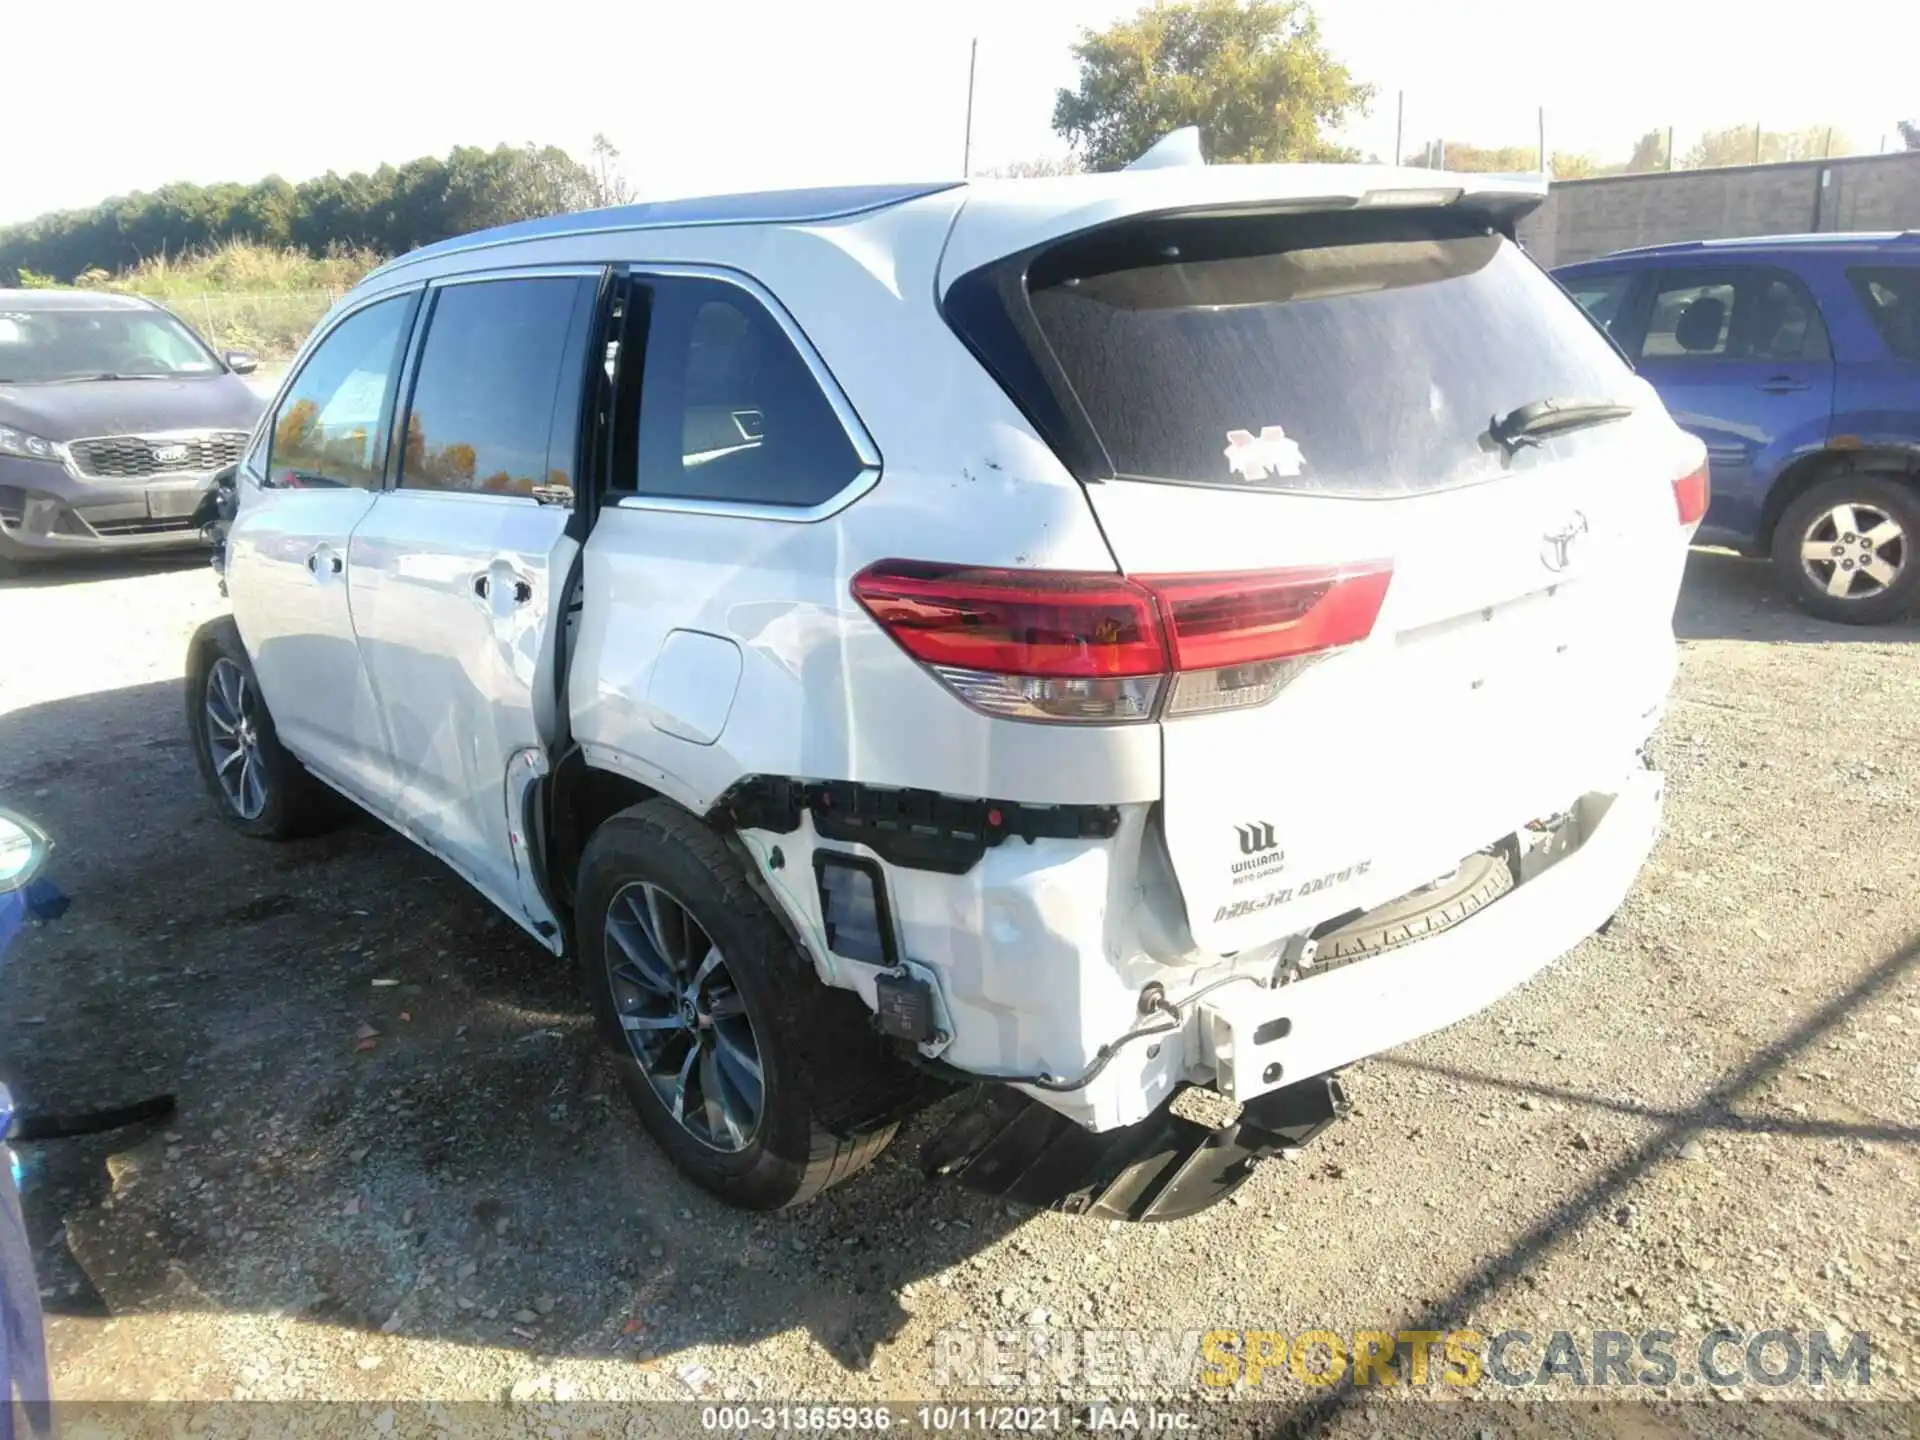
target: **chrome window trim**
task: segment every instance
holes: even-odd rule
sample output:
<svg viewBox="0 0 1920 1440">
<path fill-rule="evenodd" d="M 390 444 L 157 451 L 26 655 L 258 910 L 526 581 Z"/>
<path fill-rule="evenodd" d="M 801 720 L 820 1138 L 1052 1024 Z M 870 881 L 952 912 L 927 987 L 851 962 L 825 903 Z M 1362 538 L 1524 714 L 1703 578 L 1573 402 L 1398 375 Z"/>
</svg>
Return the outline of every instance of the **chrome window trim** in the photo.
<svg viewBox="0 0 1920 1440">
<path fill-rule="evenodd" d="M 608 263 L 586 264 L 574 262 L 549 265 L 527 264 L 491 270 L 462 271 L 432 278 L 424 283 L 428 289 L 439 289 L 457 285 L 526 279 L 553 278 L 599 278 L 609 267 Z"/>
<path fill-rule="evenodd" d="M 705 515 L 797 523 L 814 523 L 839 513 L 874 488 L 882 476 L 879 467 L 866 467 L 857 473 L 852 482 L 834 495 L 810 507 L 780 506 L 743 502 L 709 501 L 692 498 L 659 497 L 629 493 L 613 501 L 616 509 Z"/>
<path fill-rule="evenodd" d="M 730 285 L 751 297 L 775 321 L 800 358 L 837 417 L 862 466 L 836 493 L 808 507 L 660 495 L 616 488 L 610 492 L 614 508 L 811 524 L 833 516 L 869 492 L 880 480 L 884 467 L 881 453 L 857 411 L 803 329 L 766 285 L 746 272 L 722 265 L 690 263 L 652 263 L 636 261 L 628 263 L 628 275 L 645 281 L 648 277 L 703 279 Z"/>
<path fill-rule="evenodd" d="M 563 516 L 570 513 L 570 507 L 557 504 L 541 507 L 541 502 L 535 496 L 515 493 L 443 489 L 424 487 L 396 487 L 379 492 L 384 496 L 406 497 L 410 499 L 461 502 L 512 502 L 520 505 L 552 509 Z"/>
</svg>

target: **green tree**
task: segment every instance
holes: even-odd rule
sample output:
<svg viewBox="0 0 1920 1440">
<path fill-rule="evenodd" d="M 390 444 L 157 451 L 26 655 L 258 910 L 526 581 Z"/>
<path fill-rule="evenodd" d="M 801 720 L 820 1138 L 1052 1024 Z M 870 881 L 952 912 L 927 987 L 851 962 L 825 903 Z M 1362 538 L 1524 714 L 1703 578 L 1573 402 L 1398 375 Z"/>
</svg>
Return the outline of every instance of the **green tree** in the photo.
<svg viewBox="0 0 1920 1440">
<path fill-rule="evenodd" d="M 1896 122 L 1897 128 L 1907 151 L 1920 151 L 1920 121 L 1904 120 Z"/>
<path fill-rule="evenodd" d="M 603 133 L 596 132 L 591 142 L 588 166 L 591 176 L 591 206 L 597 208 L 629 204 L 635 199 L 635 191 L 621 169 L 621 153 Z"/>
<path fill-rule="evenodd" d="M 1756 132 L 1753 127 L 1735 126 L 1707 132 L 1689 152 L 1686 163 L 1688 169 L 1812 159 L 1849 153 L 1853 147 L 1847 137 L 1833 126 L 1815 125 L 1788 132 Z"/>
<path fill-rule="evenodd" d="M 1057 92 L 1052 125 L 1092 171 L 1122 168 L 1169 132 L 1191 124 L 1200 127 L 1210 157 L 1217 162 L 1262 162 L 1354 158 L 1323 135 L 1366 106 L 1374 93 L 1325 51 L 1313 12 L 1305 0 L 1170 0 L 1150 5 L 1103 31 L 1085 30 L 1072 50 L 1080 68 L 1077 88 Z"/>
<path fill-rule="evenodd" d="M 251 240 L 272 248 L 296 247 L 315 257 L 346 251 L 370 250 L 391 254 L 479 228 L 592 205 L 604 191 L 603 179 L 556 147 L 458 147 L 444 160 L 431 156 L 344 177 L 332 172 L 295 186 L 274 175 L 253 184 L 169 184 L 150 192 L 110 198 L 89 209 L 53 213 L 0 230 L 0 285 L 24 271 L 67 282 L 92 271 L 120 272 L 145 260 L 210 249 L 232 239 Z"/>
<path fill-rule="evenodd" d="M 1667 133 L 1659 129 L 1652 129 L 1642 134 L 1636 141 L 1624 168 L 1624 173 L 1648 173 L 1667 170 L 1668 166 Z"/>
</svg>

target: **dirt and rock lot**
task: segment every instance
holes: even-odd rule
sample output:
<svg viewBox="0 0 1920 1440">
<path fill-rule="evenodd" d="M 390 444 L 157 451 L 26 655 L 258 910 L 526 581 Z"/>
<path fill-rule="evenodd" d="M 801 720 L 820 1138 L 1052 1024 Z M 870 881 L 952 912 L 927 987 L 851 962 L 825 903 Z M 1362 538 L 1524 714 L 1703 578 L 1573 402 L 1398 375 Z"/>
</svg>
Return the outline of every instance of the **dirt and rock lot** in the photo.
<svg viewBox="0 0 1920 1440">
<path fill-rule="evenodd" d="M 185 745 L 179 679 L 187 634 L 223 604 L 200 564 L 73 569 L 0 588 L 0 802 L 34 813 L 56 837 L 69 914 L 25 936 L 0 979 L 0 1071 L 22 1097 L 76 1107 L 173 1089 L 180 1110 L 165 1126 L 30 1148 L 29 1220 L 37 1242 L 58 1393 L 92 1399 L 935 1398 L 962 1377 L 936 1374 L 936 1331 L 1067 1328 L 1532 1331 L 1513 1366 L 1532 1367 L 1549 1332 L 1675 1330 L 1680 1354 L 1712 1328 L 1872 1334 L 1872 1395 L 1913 1398 L 1920 1387 L 1920 766 L 1920 626 L 1853 631 L 1806 620 L 1772 597 L 1757 567 L 1696 553 L 1681 606 L 1682 673 L 1658 751 L 1671 779 L 1667 829 L 1655 857 L 1612 927 L 1481 1017 L 1350 1071 L 1354 1114 L 1302 1153 L 1263 1166 L 1233 1202 L 1175 1226 L 1129 1227 L 1020 1212 L 921 1179 L 914 1161 L 924 1120 L 864 1175 L 807 1208 L 766 1217 L 731 1213 L 679 1178 L 646 1139 L 593 1048 L 575 980 L 438 864 L 370 821 L 294 846 L 249 843 L 212 816 Z M 1302 1385 L 1281 1369 L 1258 1393 L 1317 1428 L 1373 1433 L 1378 1402 Z M 1199 1409 L 1220 1396 L 1146 1387 Z M 1126 1389 L 1068 1381 L 1078 1399 Z"/>
</svg>

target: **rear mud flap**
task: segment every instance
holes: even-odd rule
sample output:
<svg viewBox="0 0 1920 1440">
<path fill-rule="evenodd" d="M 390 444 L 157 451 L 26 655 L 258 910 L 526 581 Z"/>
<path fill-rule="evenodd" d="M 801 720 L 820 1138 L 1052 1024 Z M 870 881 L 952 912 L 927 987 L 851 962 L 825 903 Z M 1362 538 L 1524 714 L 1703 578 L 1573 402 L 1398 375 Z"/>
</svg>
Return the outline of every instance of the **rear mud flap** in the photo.
<svg viewBox="0 0 1920 1440">
<path fill-rule="evenodd" d="M 955 1120 L 928 1141 L 920 1159 L 928 1175 L 948 1176 L 969 1189 L 1026 1204 L 1109 1220 L 1170 1221 L 1196 1214 L 1232 1194 L 1265 1156 L 1305 1144 L 1345 1112 L 1345 1097 L 1333 1076 L 1318 1076 L 1249 1101 L 1234 1122 L 1215 1130 L 1173 1113 L 1169 1103 L 1134 1125 L 1102 1133 L 1090 1132 L 1041 1103 L 1003 1085 L 982 1086 Z"/>
</svg>

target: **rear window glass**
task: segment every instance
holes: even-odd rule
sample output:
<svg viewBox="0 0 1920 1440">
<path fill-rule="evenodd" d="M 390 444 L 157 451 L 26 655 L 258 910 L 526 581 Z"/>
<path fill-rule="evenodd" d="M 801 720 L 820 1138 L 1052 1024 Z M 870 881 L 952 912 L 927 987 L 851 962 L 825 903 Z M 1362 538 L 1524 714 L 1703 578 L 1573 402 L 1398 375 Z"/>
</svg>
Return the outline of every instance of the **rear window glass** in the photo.
<svg viewBox="0 0 1920 1440">
<path fill-rule="evenodd" d="M 1039 255 L 1028 272 L 1029 303 L 1038 328 L 1116 472 L 1121 476 L 1339 493 L 1403 493 L 1469 481 L 1501 470 L 1504 456 L 1487 435 L 1491 419 L 1545 398 L 1622 399 L 1632 373 L 1565 293 L 1512 243 L 1459 215 L 1335 215 L 1158 221 L 1114 226 Z"/>
<path fill-rule="evenodd" d="M 1901 359 L 1920 360 L 1920 266 L 1848 270 L 1849 279 L 1890 351 Z"/>
</svg>

